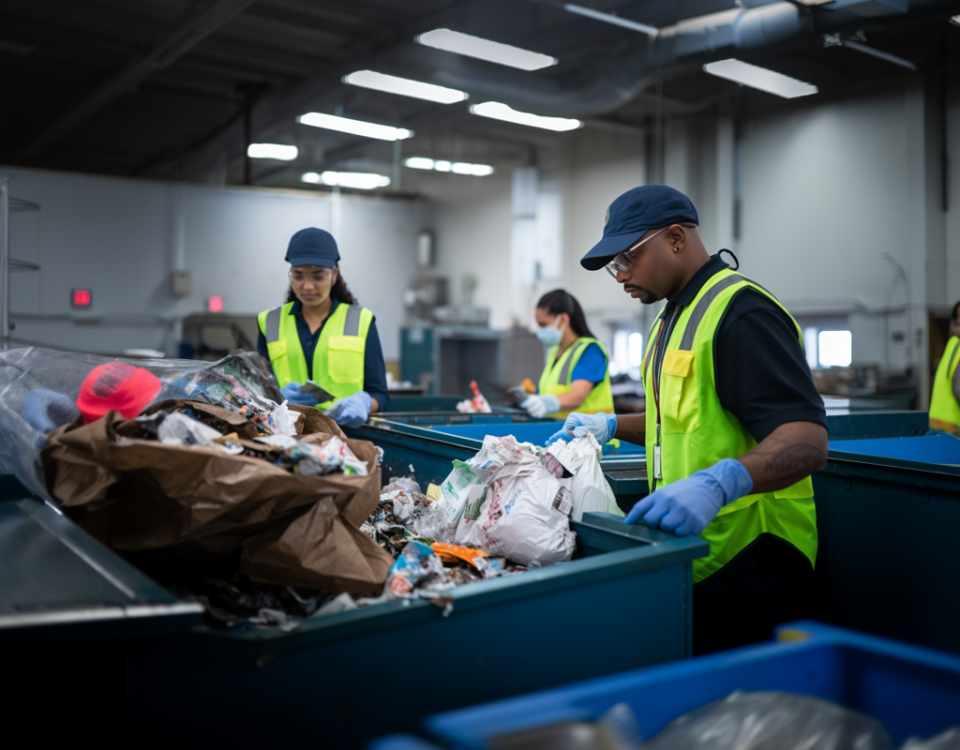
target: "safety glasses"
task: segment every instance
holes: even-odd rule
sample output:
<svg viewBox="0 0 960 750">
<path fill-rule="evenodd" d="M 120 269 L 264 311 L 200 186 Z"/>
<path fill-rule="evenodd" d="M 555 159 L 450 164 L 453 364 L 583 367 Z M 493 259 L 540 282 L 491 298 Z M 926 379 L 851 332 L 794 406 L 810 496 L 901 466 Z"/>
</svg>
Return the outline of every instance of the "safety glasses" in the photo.
<svg viewBox="0 0 960 750">
<path fill-rule="evenodd" d="M 636 254 L 641 245 L 647 242 L 660 234 L 670 227 L 664 227 L 650 236 L 642 240 L 626 250 L 620 253 L 604 266 L 607 271 L 615 279 L 619 271 L 628 272 L 632 266 L 635 260 Z"/>
</svg>

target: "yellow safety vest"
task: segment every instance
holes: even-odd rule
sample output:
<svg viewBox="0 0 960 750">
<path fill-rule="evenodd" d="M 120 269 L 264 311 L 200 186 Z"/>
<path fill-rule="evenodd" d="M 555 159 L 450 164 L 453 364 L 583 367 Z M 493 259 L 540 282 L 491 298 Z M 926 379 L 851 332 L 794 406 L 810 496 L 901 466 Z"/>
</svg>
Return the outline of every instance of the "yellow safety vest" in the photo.
<svg viewBox="0 0 960 750">
<path fill-rule="evenodd" d="M 336 398 L 316 406 L 320 409 L 326 409 L 338 400 L 364 390 L 364 360 L 367 336 L 374 317 L 371 311 L 360 306 L 340 303 L 325 323 L 314 352 L 312 370 L 313 380 Z M 274 374 L 281 388 L 292 382 L 305 383 L 308 378 L 307 364 L 297 329 L 296 316 L 289 313 L 295 303 L 291 302 L 276 308 L 262 312 L 258 316 L 259 329 L 265 338 Z"/>
<path fill-rule="evenodd" d="M 601 342 L 589 337 L 580 337 L 558 358 L 556 357 L 559 346 L 552 347 L 547 354 L 547 364 L 542 373 L 539 384 L 539 393 L 543 395 L 547 394 L 560 395 L 569 392 L 571 388 L 573 371 L 589 344 L 597 344 L 607 358 L 607 353 Z M 598 412 L 614 413 L 614 407 L 608 368 L 604 374 L 604 380 L 595 385 L 584 402 L 575 411 L 591 414 Z M 561 411 L 547 416 L 564 419 L 571 411 Z"/>
<path fill-rule="evenodd" d="M 953 384 L 956 377 L 960 360 L 960 339 L 952 335 L 948 341 L 934 377 L 929 412 L 929 420 L 931 429 L 944 430 L 960 437 L 960 407 L 954 394 Z"/>
<path fill-rule="evenodd" d="M 739 291 L 748 288 L 758 291 L 786 311 L 772 295 L 745 277 L 729 269 L 713 275 L 700 290 L 694 300 L 683 308 L 665 346 L 660 379 L 661 435 L 661 478 L 657 483 L 658 488 L 685 478 L 724 459 L 741 457 L 758 444 L 738 419 L 721 405 L 715 384 L 714 339 L 728 305 Z M 694 581 L 699 582 L 714 574 L 763 533 L 773 534 L 792 544 L 815 565 L 818 542 L 812 479 L 808 477 L 789 487 L 774 492 L 748 495 L 722 508 L 700 536 L 710 544 L 710 554 L 693 562 Z M 646 440 L 648 479 L 653 489 L 653 460 L 657 417 L 652 360 L 659 324 L 659 318 L 651 332 L 643 365 L 643 380 L 646 397 Z M 794 322 L 802 347 L 802 332 Z"/>
</svg>

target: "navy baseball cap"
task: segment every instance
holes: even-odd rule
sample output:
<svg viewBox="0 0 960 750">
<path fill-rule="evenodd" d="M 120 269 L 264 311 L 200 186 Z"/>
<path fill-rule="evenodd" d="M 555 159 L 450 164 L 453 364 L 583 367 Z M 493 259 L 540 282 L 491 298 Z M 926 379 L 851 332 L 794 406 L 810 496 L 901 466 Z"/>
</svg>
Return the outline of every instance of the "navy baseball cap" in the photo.
<svg viewBox="0 0 960 750">
<path fill-rule="evenodd" d="M 316 228 L 308 228 L 296 232 L 290 240 L 285 258 L 292 266 L 298 266 L 313 265 L 334 268 L 340 257 L 336 241 L 330 233 L 324 230 Z"/>
<path fill-rule="evenodd" d="M 602 239 L 580 260 L 581 266 L 588 270 L 599 270 L 617 255 L 630 247 L 648 230 L 683 223 L 700 224 L 697 211 L 688 197 L 677 190 L 665 185 L 653 184 L 634 188 L 622 194 L 609 206 Z"/>
</svg>

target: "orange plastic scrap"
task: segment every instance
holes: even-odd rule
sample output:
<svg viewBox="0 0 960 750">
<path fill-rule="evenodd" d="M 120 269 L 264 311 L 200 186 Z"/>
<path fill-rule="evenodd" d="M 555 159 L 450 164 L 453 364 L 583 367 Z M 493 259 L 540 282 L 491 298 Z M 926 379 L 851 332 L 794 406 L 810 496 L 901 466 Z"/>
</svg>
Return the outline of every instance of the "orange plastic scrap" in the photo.
<svg viewBox="0 0 960 750">
<path fill-rule="evenodd" d="M 536 393 L 537 387 L 528 377 L 522 381 L 520 385 L 524 388 L 527 393 L 531 394 Z"/>
<path fill-rule="evenodd" d="M 475 559 L 479 557 L 489 557 L 488 553 L 481 550 L 443 543 L 435 543 L 431 546 L 434 552 L 444 563 L 455 563 L 461 560 L 467 562 L 476 567 Z"/>
</svg>

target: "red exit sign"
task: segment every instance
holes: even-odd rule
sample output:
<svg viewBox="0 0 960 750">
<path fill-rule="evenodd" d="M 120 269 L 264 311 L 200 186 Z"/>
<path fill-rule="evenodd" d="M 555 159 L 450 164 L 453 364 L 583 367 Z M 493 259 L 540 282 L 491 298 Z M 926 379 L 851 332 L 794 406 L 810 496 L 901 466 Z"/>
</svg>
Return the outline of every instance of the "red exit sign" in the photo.
<svg viewBox="0 0 960 750">
<path fill-rule="evenodd" d="M 88 289 L 73 289 L 71 293 L 71 302 L 73 307 L 90 307 L 92 303 L 92 290 Z"/>
</svg>

